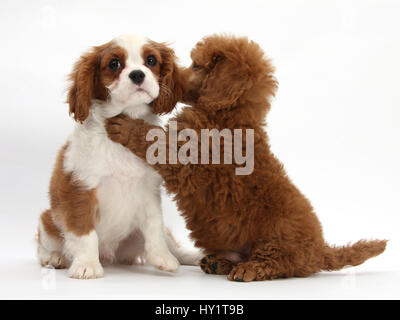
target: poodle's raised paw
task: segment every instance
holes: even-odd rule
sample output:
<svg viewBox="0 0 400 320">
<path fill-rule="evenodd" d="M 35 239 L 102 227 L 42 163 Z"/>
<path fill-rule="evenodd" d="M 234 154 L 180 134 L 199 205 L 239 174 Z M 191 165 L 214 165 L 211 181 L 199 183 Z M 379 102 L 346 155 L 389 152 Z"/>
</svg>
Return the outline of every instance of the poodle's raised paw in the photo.
<svg viewBox="0 0 400 320">
<path fill-rule="evenodd" d="M 213 254 L 204 257 L 200 262 L 200 266 L 203 271 L 208 274 L 228 275 L 230 271 L 231 271 L 234 266 L 234 264 L 230 261 L 226 259 L 222 258 L 217 255 Z"/>
</svg>

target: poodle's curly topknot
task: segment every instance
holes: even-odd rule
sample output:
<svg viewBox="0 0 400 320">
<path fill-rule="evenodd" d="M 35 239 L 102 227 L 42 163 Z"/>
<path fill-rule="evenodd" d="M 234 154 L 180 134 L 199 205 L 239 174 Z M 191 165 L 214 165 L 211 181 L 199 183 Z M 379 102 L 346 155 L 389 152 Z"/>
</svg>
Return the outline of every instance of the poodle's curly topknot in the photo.
<svg viewBox="0 0 400 320">
<path fill-rule="evenodd" d="M 250 41 L 245 37 L 238 38 L 231 36 L 214 35 L 206 37 L 197 43 L 191 54 L 193 60 L 198 65 L 202 66 L 207 72 L 202 85 L 199 91 L 199 99 L 197 102 L 212 109 L 227 108 L 240 104 L 246 104 L 247 99 L 250 104 L 254 104 L 254 108 L 249 108 L 247 111 L 252 113 L 252 118 L 264 119 L 266 110 L 267 112 L 270 106 L 269 101 L 271 97 L 275 95 L 278 85 L 274 75 L 275 70 L 270 60 L 266 58 L 263 51 L 257 43 Z"/>
</svg>

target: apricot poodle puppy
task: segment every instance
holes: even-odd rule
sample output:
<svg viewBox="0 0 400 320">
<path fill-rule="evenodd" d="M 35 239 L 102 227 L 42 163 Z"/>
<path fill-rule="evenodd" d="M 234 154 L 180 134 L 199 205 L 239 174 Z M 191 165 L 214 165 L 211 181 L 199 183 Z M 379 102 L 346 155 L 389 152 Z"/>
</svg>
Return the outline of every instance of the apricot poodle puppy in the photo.
<svg viewBox="0 0 400 320">
<path fill-rule="evenodd" d="M 359 241 L 352 245 L 340 247 L 329 246 L 324 240 L 320 223 L 310 203 L 291 181 L 284 170 L 283 166 L 271 151 L 265 129 L 265 117 L 270 108 L 270 100 L 277 88 L 277 83 L 273 75 L 274 69 L 259 46 L 246 38 L 213 35 L 205 38 L 196 45 L 191 54 L 193 62 L 190 68 L 178 70 L 175 87 L 180 89 L 170 94 L 180 93 L 179 99 L 193 106 L 184 108 L 179 114 L 171 119 L 177 122 L 177 132 L 187 128 L 195 130 L 200 138 L 201 129 L 250 129 L 254 129 L 254 171 L 247 175 L 238 175 L 235 169 L 242 165 L 236 164 L 205 164 L 157 163 L 152 165 L 164 179 L 167 190 L 174 195 L 178 207 L 185 219 L 196 246 L 204 249 L 206 255 L 201 262 L 201 267 L 206 273 L 227 274 L 229 280 L 240 281 L 266 280 L 291 277 L 305 277 L 322 270 L 338 270 L 348 265 L 355 266 L 383 252 L 386 246 L 386 240 Z M 146 141 L 147 132 L 151 129 L 163 129 L 140 120 L 132 120 L 122 116 L 109 120 L 107 129 L 111 139 L 124 145 L 142 159 L 146 159 L 146 151 L 155 141 Z M 169 159 L 169 135 L 178 133 L 171 131 L 171 125 L 165 130 L 167 149 L 166 159 Z M 209 144 L 210 157 L 213 144 Z M 225 148 L 222 140 L 219 148 Z M 179 142 L 177 148 L 186 143 Z"/>
</svg>

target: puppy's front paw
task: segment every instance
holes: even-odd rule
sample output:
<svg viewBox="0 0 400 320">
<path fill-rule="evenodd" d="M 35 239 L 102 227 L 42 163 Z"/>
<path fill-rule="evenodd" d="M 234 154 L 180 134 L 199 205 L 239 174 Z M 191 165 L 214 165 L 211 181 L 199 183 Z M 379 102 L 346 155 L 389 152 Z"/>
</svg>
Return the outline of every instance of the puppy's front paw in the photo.
<svg viewBox="0 0 400 320">
<path fill-rule="evenodd" d="M 127 117 L 123 115 L 119 115 L 119 116 L 109 119 L 106 122 L 106 126 L 108 137 L 113 141 L 120 144 L 125 145 L 128 143 L 129 137 L 129 127 L 126 126 L 129 122 L 129 121 Z"/>
<path fill-rule="evenodd" d="M 71 278 L 80 279 L 92 279 L 99 278 L 103 277 L 104 273 L 103 269 L 99 261 L 82 262 L 80 261 L 74 260 L 71 266 L 68 271 L 68 273 Z"/>
<path fill-rule="evenodd" d="M 108 136 L 113 142 L 119 143 L 125 146 L 132 140 L 136 139 L 138 135 L 140 136 L 141 130 L 145 123 L 142 119 L 131 119 L 124 115 L 120 115 L 113 118 L 108 119 L 106 122 L 106 128 Z"/>
<path fill-rule="evenodd" d="M 55 268 L 56 269 L 62 269 L 67 267 L 68 263 L 64 256 L 61 252 L 50 252 L 41 246 L 40 246 L 38 250 L 38 256 L 40 264 L 44 267 L 49 265 Z"/>
<path fill-rule="evenodd" d="M 171 254 L 162 254 L 156 255 L 152 254 L 152 255 L 147 257 L 147 261 L 152 265 L 161 270 L 171 272 L 175 272 L 177 271 L 179 267 L 179 263 L 177 259 Z"/>
</svg>

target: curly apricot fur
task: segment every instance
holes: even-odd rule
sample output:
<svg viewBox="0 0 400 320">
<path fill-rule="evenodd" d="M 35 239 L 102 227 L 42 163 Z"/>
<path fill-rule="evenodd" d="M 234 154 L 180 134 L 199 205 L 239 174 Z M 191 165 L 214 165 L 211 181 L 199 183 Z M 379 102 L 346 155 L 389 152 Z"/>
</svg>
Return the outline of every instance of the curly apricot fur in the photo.
<svg viewBox="0 0 400 320">
<path fill-rule="evenodd" d="M 201 129 L 254 129 L 254 172 L 250 175 L 235 175 L 236 164 L 204 165 L 158 164 L 154 166 L 164 179 L 166 188 L 174 197 L 178 207 L 185 219 L 196 245 L 211 254 L 233 251 L 241 254 L 246 258 L 233 267 L 228 276 L 228 280 L 243 281 L 267 280 L 297 276 L 304 277 L 322 270 L 338 270 L 347 265 L 357 265 L 383 252 L 387 241 L 359 241 L 355 245 L 336 248 L 328 246 L 324 240 L 320 223 L 308 199 L 296 188 L 287 175 L 282 164 L 271 151 L 265 129 L 265 117 L 270 107 L 270 100 L 277 88 L 277 83 L 273 75 L 274 69 L 259 46 L 246 38 L 238 38 L 227 36 L 210 36 L 200 41 L 192 51 L 192 58 L 197 68 L 181 70 L 184 90 L 183 101 L 193 104 L 192 108 L 186 107 L 173 120 L 177 121 L 179 131 L 186 128 L 195 129 L 199 134 Z M 147 148 L 153 143 L 145 140 L 147 131 L 153 128 L 142 121 L 117 118 L 109 122 L 109 137 L 117 142 L 121 142 L 144 160 Z"/>
</svg>

